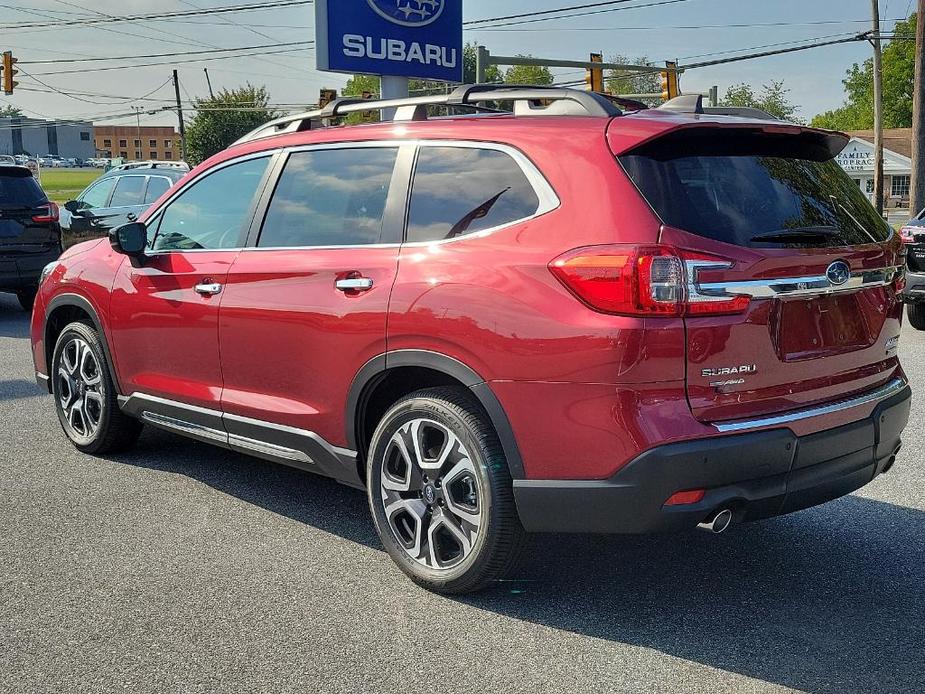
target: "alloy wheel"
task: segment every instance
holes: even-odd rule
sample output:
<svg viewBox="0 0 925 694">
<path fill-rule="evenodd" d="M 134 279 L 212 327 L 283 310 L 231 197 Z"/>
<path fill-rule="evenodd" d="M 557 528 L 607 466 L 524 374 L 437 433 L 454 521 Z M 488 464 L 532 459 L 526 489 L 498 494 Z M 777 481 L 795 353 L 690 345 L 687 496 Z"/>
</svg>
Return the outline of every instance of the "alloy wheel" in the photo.
<svg viewBox="0 0 925 694">
<path fill-rule="evenodd" d="M 404 423 L 387 444 L 381 466 L 380 491 L 385 515 L 390 531 L 407 554 L 417 562 L 431 569 L 447 569 L 458 565 L 471 554 L 483 525 L 483 492 L 471 457 L 459 438 L 446 426 L 430 419 L 418 418 Z"/>
<path fill-rule="evenodd" d="M 99 430 L 103 414 L 103 382 L 100 364 L 88 343 L 80 337 L 73 337 L 66 343 L 61 352 L 56 380 L 58 401 L 63 412 L 65 425 L 72 438 L 78 441 L 91 440 Z"/>
</svg>

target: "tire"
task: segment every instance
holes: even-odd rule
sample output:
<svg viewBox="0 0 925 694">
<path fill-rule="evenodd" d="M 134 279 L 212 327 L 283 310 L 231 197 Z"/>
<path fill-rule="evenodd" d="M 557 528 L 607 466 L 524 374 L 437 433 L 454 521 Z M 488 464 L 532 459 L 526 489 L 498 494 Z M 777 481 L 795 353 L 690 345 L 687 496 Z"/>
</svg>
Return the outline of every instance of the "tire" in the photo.
<svg viewBox="0 0 925 694">
<path fill-rule="evenodd" d="M 26 288 L 17 290 L 16 294 L 22 309 L 28 312 L 32 311 L 37 292 L 37 288 L 33 287 L 34 288 Z"/>
<path fill-rule="evenodd" d="M 907 313 L 910 324 L 917 330 L 925 330 L 925 303 L 916 303 L 907 305 Z"/>
<path fill-rule="evenodd" d="M 499 439 L 476 400 L 465 388 L 443 387 L 418 391 L 401 399 L 386 412 L 372 436 L 367 463 L 367 488 L 370 507 L 379 537 L 392 559 L 416 584 L 440 594 L 459 594 L 477 591 L 505 576 L 516 563 L 525 538 L 514 503 L 512 481 Z"/>
<path fill-rule="evenodd" d="M 118 406 L 116 389 L 112 380 L 100 338 L 95 329 L 83 322 L 74 322 L 66 326 L 59 336 L 54 349 L 50 374 L 57 415 L 65 433 L 78 450 L 86 453 L 99 454 L 125 450 L 135 443 L 142 429 L 142 423 L 123 414 Z"/>
</svg>

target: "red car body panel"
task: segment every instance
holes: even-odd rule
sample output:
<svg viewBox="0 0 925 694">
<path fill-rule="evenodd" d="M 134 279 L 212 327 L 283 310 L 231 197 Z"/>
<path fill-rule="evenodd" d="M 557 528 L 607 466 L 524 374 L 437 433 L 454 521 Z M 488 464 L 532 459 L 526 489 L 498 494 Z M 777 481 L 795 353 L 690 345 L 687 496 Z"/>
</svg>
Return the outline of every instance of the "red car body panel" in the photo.
<svg viewBox="0 0 925 694">
<path fill-rule="evenodd" d="M 398 262 L 398 246 L 382 248 L 344 248 L 241 251 L 233 264 L 221 296 L 220 339 L 224 380 L 222 407 L 224 412 L 314 431 L 335 445 L 346 446 L 344 420 L 346 391 L 357 372 L 369 360 L 386 352 L 386 325 L 389 297 Z M 365 292 L 345 292 L 335 289 L 335 280 L 354 273 L 374 280 L 373 288 Z"/>
</svg>

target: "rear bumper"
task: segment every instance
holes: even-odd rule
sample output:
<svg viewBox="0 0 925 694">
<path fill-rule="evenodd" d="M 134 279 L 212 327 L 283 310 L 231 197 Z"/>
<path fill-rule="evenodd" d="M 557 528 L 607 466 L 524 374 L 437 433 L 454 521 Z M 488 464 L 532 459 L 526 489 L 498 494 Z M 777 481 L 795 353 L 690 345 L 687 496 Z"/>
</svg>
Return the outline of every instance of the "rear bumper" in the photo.
<svg viewBox="0 0 925 694">
<path fill-rule="evenodd" d="M 649 533 L 693 528 L 715 510 L 730 507 L 737 523 L 793 512 L 843 496 L 863 486 L 891 466 L 900 447 L 900 435 L 909 418 L 911 391 L 908 386 L 878 405 L 868 418 L 800 438 L 786 427 L 664 445 L 641 454 L 608 480 L 514 480 L 514 494 L 523 528 L 532 532 Z M 700 503 L 678 506 L 664 506 L 664 502 L 676 492 L 690 489 L 707 489 L 706 495 Z"/>
<path fill-rule="evenodd" d="M 42 269 L 49 263 L 57 259 L 61 253 L 60 247 L 43 252 L 4 255 L 0 250 L 0 289 L 7 290 L 12 290 L 37 286 Z"/>
</svg>

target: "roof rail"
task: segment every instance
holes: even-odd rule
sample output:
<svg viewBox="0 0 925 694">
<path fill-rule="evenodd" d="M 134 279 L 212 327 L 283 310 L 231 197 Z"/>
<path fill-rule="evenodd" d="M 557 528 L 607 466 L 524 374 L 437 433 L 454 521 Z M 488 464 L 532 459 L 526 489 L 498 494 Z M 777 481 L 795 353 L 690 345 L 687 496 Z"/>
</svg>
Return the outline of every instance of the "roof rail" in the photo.
<svg viewBox="0 0 925 694">
<path fill-rule="evenodd" d="M 342 98 L 334 100 L 322 108 L 297 114 L 288 115 L 263 124 L 238 140 L 233 144 L 239 144 L 279 134 L 302 131 L 324 126 L 328 120 L 345 116 L 351 113 L 395 109 L 394 121 L 427 120 L 427 106 L 442 105 L 452 108 L 465 108 L 479 112 L 497 113 L 497 109 L 484 105 L 488 102 L 511 101 L 528 106 L 538 102 L 568 101 L 576 107 L 572 111 L 586 116 L 609 117 L 621 115 L 621 110 L 605 97 L 599 94 L 572 89 L 548 86 L 496 84 L 473 84 L 459 86 L 449 94 L 382 100 L 372 100 L 353 98 Z M 517 109 L 517 113 L 543 114 L 543 108 Z"/>
</svg>

